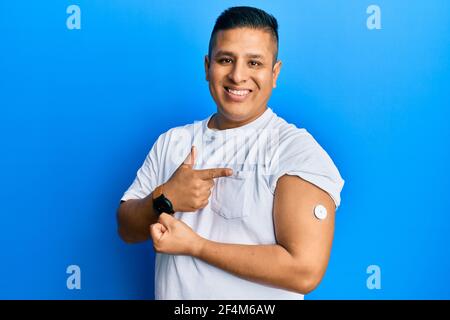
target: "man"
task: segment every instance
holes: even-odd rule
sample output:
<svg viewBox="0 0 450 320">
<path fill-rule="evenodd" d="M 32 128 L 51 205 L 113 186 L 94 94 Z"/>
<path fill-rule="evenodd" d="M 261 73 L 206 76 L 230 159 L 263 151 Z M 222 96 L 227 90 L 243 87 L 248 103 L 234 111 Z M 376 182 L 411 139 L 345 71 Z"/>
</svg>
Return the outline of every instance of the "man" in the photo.
<svg viewBox="0 0 450 320">
<path fill-rule="evenodd" d="M 200 122 L 172 129 L 160 136 L 153 146 L 133 183 L 123 196 L 118 212 L 119 233 L 124 240 L 131 243 L 152 239 L 156 253 L 155 295 L 157 299 L 300 299 L 318 285 L 326 270 L 332 245 L 335 211 L 340 202 L 340 193 L 344 182 L 329 156 L 305 129 L 299 129 L 280 118 L 267 105 L 281 68 L 281 61 L 277 60 L 278 44 L 278 25 L 274 17 L 259 9 L 248 7 L 233 7 L 223 12 L 217 20 L 211 35 L 209 51 L 205 59 L 205 72 L 211 94 L 217 106 L 217 113 Z"/>
</svg>

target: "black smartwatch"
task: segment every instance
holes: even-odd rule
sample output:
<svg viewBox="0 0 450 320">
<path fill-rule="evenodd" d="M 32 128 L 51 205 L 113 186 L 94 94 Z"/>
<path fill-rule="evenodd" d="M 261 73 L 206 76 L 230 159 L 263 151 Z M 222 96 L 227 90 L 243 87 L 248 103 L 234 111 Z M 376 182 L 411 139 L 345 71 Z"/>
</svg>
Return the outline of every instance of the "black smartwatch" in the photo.
<svg viewBox="0 0 450 320">
<path fill-rule="evenodd" d="M 156 213 L 159 215 L 164 212 L 169 214 L 173 214 L 174 213 L 173 206 L 171 202 L 168 198 L 166 198 L 163 192 L 163 185 L 159 185 L 153 192 L 153 207 Z"/>
</svg>

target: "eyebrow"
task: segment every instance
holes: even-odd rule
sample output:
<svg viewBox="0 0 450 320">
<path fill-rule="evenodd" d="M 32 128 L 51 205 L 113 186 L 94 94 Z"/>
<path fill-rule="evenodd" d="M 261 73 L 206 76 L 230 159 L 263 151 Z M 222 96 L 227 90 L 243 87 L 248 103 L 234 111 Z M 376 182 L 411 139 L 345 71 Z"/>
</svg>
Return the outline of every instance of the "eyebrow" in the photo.
<svg viewBox="0 0 450 320">
<path fill-rule="evenodd" d="M 215 57 L 224 56 L 235 56 L 234 52 L 228 51 L 219 50 L 215 55 Z M 251 54 L 246 54 L 247 59 L 248 58 L 259 59 L 264 59 L 264 56 L 260 54 L 253 54 L 249 53 Z"/>
</svg>

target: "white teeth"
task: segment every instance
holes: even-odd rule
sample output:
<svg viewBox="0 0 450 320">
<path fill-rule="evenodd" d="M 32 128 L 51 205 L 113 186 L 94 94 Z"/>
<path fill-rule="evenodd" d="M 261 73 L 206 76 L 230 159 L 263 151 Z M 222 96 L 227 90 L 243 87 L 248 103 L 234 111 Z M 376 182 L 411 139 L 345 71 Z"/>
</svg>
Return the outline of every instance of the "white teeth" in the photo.
<svg viewBox="0 0 450 320">
<path fill-rule="evenodd" d="M 247 90 L 233 90 L 229 88 L 226 89 L 231 93 L 235 95 L 244 96 L 246 95 L 251 91 Z"/>
</svg>

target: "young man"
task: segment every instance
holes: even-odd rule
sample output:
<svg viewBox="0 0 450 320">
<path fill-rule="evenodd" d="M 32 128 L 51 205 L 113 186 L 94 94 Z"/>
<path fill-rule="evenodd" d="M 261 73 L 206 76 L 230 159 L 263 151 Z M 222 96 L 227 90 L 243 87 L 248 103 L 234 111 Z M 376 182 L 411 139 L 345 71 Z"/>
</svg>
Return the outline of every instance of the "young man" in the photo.
<svg viewBox="0 0 450 320">
<path fill-rule="evenodd" d="M 333 238 L 335 209 L 340 205 L 340 193 L 344 182 L 329 156 L 306 130 L 297 128 L 276 115 L 267 105 L 281 68 L 281 61 L 277 60 L 278 44 L 278 25 L 274 17 L 259 9 L 248 7 L 233 7 L 223 12 L 217 20 L 211 35 L 209 52 L 205 59 L 205 72 L 211 94 L 217 106 L 217 112 L 201 122 L 171 129 L 159 137 L 138 172 L 135 181 L 125 193 L 118 211 L 119 234 L 128 243 L 138 242 L 152 238 L 156 254 L 155 295 L 157 299 L 300 299 L 319 284 L 327 267 Z"/>
</svg>

